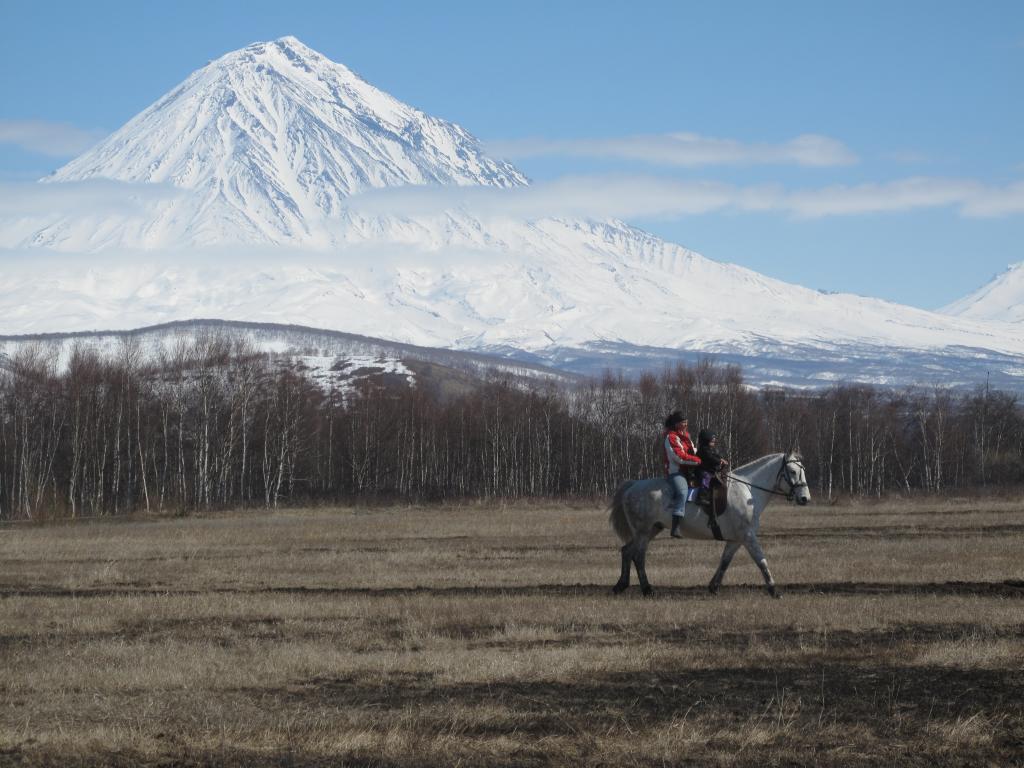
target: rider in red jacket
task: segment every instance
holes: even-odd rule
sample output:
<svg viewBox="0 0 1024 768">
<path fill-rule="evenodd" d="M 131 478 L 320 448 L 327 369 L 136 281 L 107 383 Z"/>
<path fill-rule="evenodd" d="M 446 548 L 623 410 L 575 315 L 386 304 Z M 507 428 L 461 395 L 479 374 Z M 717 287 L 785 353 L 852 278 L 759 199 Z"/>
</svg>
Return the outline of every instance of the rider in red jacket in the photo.
<svg viewBox="0 0 1024 768">
<path fill-rule="evenodd" d="M 678 410 L 666 417 L 664 437 L 664 463 L 666 474 L 672 486 L 673 497 L 671 537 L 680 538 L 679 525 L 685 513 L 685 505 L 688 489 L 687 477 L 692 472 L 692 468 L 700 465 L 701 461 L 697 455 L 687 428 L 688 424 L 686 417 Z"/>
</svg>

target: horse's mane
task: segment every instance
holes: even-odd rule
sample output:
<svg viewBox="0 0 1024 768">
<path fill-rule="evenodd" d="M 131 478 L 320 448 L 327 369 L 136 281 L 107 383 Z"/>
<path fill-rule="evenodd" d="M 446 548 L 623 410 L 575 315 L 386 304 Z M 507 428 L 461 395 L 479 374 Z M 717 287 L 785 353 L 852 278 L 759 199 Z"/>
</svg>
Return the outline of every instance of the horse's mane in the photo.
<svg viewBox="0 0 1024 768">
<path fill-rule="evenodd" d="M 783 452 L 777 452 L 759 458 L 749 462 L 734 469 L 733 472 L 756 472 L 772 461 L 775 461 L 788 454 Z M 799 453 L 792 452 L 795 457 L 799 458 Z"/>
</svg>

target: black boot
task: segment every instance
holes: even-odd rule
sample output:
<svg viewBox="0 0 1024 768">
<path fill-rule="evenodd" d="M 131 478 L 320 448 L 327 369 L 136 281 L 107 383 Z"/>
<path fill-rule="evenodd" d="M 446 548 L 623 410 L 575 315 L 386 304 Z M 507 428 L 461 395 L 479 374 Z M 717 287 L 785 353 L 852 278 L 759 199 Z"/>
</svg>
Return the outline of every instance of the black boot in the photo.
<svg viewBox="0 0 1024 768">
<path fill-rule="evenodd" d="M 670 533 L 671 537 L 676 538 L 683 538 L 683 537 L 679 530 L 680 525 L 683 519 L 683 516 L 673 515 L 672 518 L 672 524 Z"/>
</svg>

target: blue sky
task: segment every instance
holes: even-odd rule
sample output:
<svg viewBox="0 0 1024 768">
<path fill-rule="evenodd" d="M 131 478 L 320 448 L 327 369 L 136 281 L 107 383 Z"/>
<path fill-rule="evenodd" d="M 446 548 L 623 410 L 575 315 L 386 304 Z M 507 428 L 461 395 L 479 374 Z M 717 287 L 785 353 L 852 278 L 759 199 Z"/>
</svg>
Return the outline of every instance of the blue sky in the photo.
<svg viewBox="0 0 1024 768">
<path fill-rule="evenodd" d="M 610 174 L 667 183 L 711 182 L 731 190 L 772 189 L 778 201 L 761 211 L 731 204 L 706 212 L 635 213 L 628 220 L 709 256 L 817 288 L 871 295 L 933 309 L 978 287 L 1009 263 L 1024 260 L 1024 216 L 1019 203 L 1006 204 L 1024 178 L 1024 2 L 683 3 L 523 2 L 348 3 L 332 2 L 0 2 L 0 180 L 32 179 L 62 164 L 81 143 L 116 128 L 209 60 L 251 42 L 291 34 L 404 101 L 461 125 L 514 157 L 516 164 L 535 180 Z M 732 159 L 681 164 L 663 147 L 665 134 L 695 134 L 701 142 L 729 140 Z M 821 136 L 833 143 L 824 164 L 807 165 L 777 155 L 799 136 Z M 853 213 L 813 213 L 786 201 L 827 199 L 835 187 L 860 199 Z M 950 186 L 949 202 L 905 201 L 904 181 L 924 177 L 924 187 Z M 24 126 L 32 120 L 30 136 L 3 127 Z"/>
</svg>

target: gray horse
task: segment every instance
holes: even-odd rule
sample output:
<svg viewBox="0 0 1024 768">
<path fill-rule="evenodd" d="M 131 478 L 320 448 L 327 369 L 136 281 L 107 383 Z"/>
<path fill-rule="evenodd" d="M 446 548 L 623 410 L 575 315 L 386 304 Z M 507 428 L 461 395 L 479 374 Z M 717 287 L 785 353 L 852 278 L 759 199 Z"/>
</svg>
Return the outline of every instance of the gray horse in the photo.
<svg viewBox="0 0 1024 768">
<path fill-rule="evenodd" d="M 709 585 L 711 594 L 717 593 L 732 558 L 742 545 L 762 572 L 768 592 L 773 598 L 779 595 L 757 536 L 762 512 L 773 496 L 780 495 L 803 506 L 811 499 L 800 454 L 791 451 L 767 455 L 730 472 L 725 509 L 717 516 L 720 537 L 726 542 L 720 563 Z M 621 576 L 612 591 L 619 594 L 629 586 L 631 563 L 635 565 L 643 594 L 650 595 L 652 591 L 645 569 L 647 546 L 660 532 L 671 524 L 671 486 L 665 478 L 624 481 L 615 492 L 611 505 L 610 524 L 623 543 L 621 550 Z M 688 502 L 681 528 L 685 538 L 716 539 L 706 509 Z"/>
</svg>

